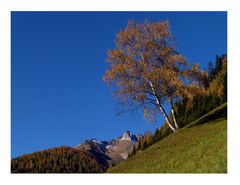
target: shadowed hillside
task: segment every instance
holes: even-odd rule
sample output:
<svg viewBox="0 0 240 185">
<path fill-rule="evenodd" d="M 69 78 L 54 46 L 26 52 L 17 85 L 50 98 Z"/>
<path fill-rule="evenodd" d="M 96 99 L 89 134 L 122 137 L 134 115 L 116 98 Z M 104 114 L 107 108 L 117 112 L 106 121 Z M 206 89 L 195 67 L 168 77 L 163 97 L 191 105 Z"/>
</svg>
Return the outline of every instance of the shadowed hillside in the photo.
<svg viewBox="0 0 240 185">
<path fill-rule="evenodd" d="M 92 154 L 69 147 L 62 147 L 49 149 L 15 158 L 11 162 L 11 169 L 12 173 L 90 173 L 103 172 L 107 169 L 100 165 L 96 160 Z"/>
</svg>

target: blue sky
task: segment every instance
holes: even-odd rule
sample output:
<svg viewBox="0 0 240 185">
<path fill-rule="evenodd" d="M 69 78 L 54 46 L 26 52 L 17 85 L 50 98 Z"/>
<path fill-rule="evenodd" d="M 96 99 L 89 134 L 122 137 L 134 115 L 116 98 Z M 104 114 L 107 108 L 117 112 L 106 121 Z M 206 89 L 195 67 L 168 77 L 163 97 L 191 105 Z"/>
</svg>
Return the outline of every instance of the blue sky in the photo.
<svg viewBox="0 0 240 185">
<path fill-rule="evenodd" d="M 150 125 L 145 121 L 142 114 L 129 115 L 125 114 L 116 117 L 117 103 L 102 79 L 107 67 L 106 56 L 107 50 L 113 48 L 115 35 L 126 26 L 128 20 L 133 19 L 137 22 L 141 22 L 147 19 L 151 21 L 169 20 L 172 31 L 176 38 L 176 48 L 192 63 L 198 63 L 205 69 L 209 61 L 215 61 L 216 54 L 220 55 L 227 52 L 227 12 L 12 12 L 11 19 L 11 137 L 12 157 L 52 147 L 64 145 L 74 146 L 89 138 L 95 138 L 103 140 L 111 139 L 121 135 L 124 131 L 129 130 L 134 133 L 143 133 L 148 130 L 153 132 L 156 127 L 161 125 L 163 120 L 161 116 L 157 123 Z"/>
</svg>

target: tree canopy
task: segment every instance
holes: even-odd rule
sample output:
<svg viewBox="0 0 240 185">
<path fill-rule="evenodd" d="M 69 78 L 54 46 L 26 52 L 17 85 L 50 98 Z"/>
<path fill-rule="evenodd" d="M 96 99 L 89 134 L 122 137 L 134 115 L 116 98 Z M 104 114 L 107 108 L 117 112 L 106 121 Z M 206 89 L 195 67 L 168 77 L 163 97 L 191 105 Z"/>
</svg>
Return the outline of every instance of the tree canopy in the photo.
<svg viewBox="0 0 240 185">
<path fill-rule="evenodd" d="M 178 127 L 175 116 L 173 103 L 185 96 L 191 96 L 192 93 L 201 92 L 201 80 L 204 73 L 199 73 L 199 66 L 197 65 L 190 66 L 188 62 L 184 56 L 177 52 L 174 46 L 174 37 L 170 30 L 170 26 L 168 21 L 152 22 L 146 21 L 137 25 L 134 21 L 129 21 L 125 29 L 119 32 L 116 37 L 116 44 L 115 48 L 108 51 L 108 57 L 107 61 L 110 63 L 109 68 L 103 78 L 109 85 L 113 85 L 113 90 L 119 101 L 124 104 L 130 106 L 133 110 L 138 109 L 142 109 L 144 112 L 144 116 L 154 121 L 156 120 L 156 113 L 161 112 L 170 128 L 175 132 Z M 173 122 L 171 123 L 168 115 L 163 106 L 165 102 L 169 102 L 171 106 L 171 113 Z"/>
</svg>

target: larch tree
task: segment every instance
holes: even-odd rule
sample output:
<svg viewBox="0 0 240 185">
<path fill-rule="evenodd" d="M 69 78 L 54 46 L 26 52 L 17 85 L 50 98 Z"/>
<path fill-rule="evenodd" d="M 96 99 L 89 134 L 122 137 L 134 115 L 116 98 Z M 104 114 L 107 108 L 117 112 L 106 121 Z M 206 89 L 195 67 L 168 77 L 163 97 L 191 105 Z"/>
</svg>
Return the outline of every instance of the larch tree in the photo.
<svg viewBox="0 0 240 185">
<path fill-rule="evenodd" d="M 106 72 L 103 78 L 109 85 L 113 85 L 113 89 L 114 93 L 120 102 L 131 107 L 133 109 L 143 109 L 145 118 L 156 121 L 156 114 L 160 111 L 164 117 L 169 127 L 175 132 L 178 128 L 174 107 L 174 102 L 181 100 L 182 97 L 191 96 L 199 87 L 199 66 L 197 65 L 190 66 L 185 58 L 175 50 L 174 43 L 174 37 L 170 30 L 169 21 L 153 22 L 145 21 L 144 23 L 138 24 L 132 21 L 129 21 L 125 29 L 118 33 L 115 40 L 116 44 L 115 48 L 108 51 L 108 56 L 109 68 Z M 170 105 L 171 109 L 172 122 L 163 106 L 167 101 Z"/>
</svg>

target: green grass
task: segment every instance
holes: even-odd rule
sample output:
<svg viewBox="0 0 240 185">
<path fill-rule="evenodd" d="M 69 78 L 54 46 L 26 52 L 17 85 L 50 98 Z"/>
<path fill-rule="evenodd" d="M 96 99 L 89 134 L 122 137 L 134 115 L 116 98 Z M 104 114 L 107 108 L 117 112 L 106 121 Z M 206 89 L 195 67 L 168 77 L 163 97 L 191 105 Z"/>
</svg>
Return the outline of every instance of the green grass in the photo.
<svg viewBox="0 0 240 185">
<path fill-rule="evenodd" d="M 180 129 L 177 133 L 173 134 L 154 144 L 145 150 L 144 151 L 140 151 L 135 155 L 129 158 L 125 161 L 113 167 L 108 169 L 107 173 L 227 173 L 227 122 L 226 118 L 221 118 L 212 121 L 206 122 L 194 127 Z M 208 115 L 215 113 L 211 111 Z"/>
</svg>

